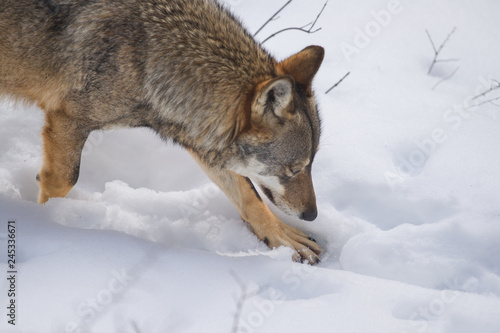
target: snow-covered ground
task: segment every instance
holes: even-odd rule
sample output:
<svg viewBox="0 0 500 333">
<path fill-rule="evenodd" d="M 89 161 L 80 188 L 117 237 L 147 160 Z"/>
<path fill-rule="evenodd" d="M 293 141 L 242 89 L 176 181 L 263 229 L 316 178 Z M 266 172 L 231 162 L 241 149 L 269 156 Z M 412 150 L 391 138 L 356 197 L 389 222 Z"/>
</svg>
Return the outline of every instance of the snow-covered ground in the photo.
<svg viewBox="0 0 500 333">
<path fill-rule="evenodd" d="M 326 58 L 314 82 L 323 120 L 323 140 L 312 171 L 321 215 L 312 224 L 279 214 L 288 223 L 312 234 L 325 249 L 320 265 L 312 267 L 292 262 L 287 248 L 270 250 L 243 224 L 227 198 L 207 178 L 185 151 L 160 141 L 152 132 L 136 129 L 94 133 L 85 146 L 79 182 L 65 199 L 51 199 L 46 205 L 35 204 L 38 189 L 35 178 L 41 163 L 41 130 L 44 115 L 37 108 L 0 102 L 0 268 L 7 276 L 7 221 L 15 220 L 17 245 L 16 326 L 8 325 L 9 280 L 1 278 L 0 332 L 142 332 L 232 332 L 237 317 L 238 332 L 355 332 L 398 333 L 443 332 L 449 333 L 500 332 L 500 99 L 500 88 L 474 99 L 500 81 L 500 1 L 424 0 L 420 1 L 348 0 L 330 1 L 315 26 L 322 29 L 312 35 L 293 30 L 277 35 L 263 45 L 281 59 L 313 43 L 326 47 Z M 295 0 L 256 37 L 260 40 L 283 28 L 304 25 L 314 20 L 324 1 Z M 285 1 L 248 0 L 225 1 L 252 32 L 257 30 Z M 434 53 L 425 29 L 438 47 L 455 26 L 455 30 L 438 58 L 458 60 L 437 63 L 428 75 Z M 349 71 L 350 75 L 328 94 L 324 92 Z"/>
</svg>

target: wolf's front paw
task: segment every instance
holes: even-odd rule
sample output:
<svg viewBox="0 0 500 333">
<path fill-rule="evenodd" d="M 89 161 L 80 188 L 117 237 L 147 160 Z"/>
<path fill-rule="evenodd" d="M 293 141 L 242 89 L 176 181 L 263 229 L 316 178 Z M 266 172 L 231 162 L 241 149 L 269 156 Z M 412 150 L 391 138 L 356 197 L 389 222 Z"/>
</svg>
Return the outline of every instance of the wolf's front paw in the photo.
<svg viewBox="0 0 500 333">
<path fill-rule="evenodd" d="M 319 255 L 321 254 L 322 250 L 321 246 L 316 243 L 316 241 L 299 230 L 282 223 L 281 222 L 280 229 L 281 232 L 279 232 L 264 236 L 263 240 L 271 249 L 281 246 L 286 246 L 294 249 L 293 260 L 299 262 L 303 262 L 307 261 L 311 266 L 320 262 Z"/>
</svg>

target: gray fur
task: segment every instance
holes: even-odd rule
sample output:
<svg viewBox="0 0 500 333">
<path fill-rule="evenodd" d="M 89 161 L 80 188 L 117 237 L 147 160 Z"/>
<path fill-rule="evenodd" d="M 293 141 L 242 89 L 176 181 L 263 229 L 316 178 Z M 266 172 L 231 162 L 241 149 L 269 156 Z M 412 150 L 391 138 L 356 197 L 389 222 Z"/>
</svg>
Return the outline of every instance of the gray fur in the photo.
<svg viewBox="0 0 500 333">
<path fill-rule="evenodd" d="M 252 183 L 258 184 L 272 201 L 285 212 L 310 221 L 317 216 L 316 202 L 311 175 L 312 163 L 319 144 L 320 122 L 312 90 L 312 80 L 324 58 L 324 49 L 318 46 L 311 46 L 279 62 L 260 46 L 233 15 L 215 0 L 0 0 L 0 94 L 36 104 L 45 111 L 46 121 L 42 135 L 44 142 L 44 156 L 42 168 L 37 178 L 40 184 L 39 202 L 44 203 L 52 197 L 64 197 L 77 181 L 82 147 L 91 131 L 118 126 L 151 128 L 166 140 L 172 140 L 187 149 L 202 167 L 226 193 L 260 238 L 272 246 L 290 245 L 296 249 L 295 258 L 313 256 L 315 263 L 321 250 L 304 235 L 283 224 L 264 204 Z M 303 245 L 310 249 L 304 252 Z"/>
</svg>

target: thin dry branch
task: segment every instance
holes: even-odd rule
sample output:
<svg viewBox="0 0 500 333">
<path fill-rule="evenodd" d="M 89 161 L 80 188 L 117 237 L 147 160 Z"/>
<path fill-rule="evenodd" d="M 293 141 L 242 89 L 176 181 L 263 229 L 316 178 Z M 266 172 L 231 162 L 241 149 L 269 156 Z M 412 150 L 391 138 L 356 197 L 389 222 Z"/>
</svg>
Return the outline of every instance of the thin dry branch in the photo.
<svg viewBox="0 0 500 333">
<path fill-rule="evenodd" d="M 233 324 L 231 332 L 233 333 L 237 333 L 238 331 L 241 316 L 244 304 L 250 298 L 256 295 L 259 289 L 252 291 L 248 291 L 248 288 L 245 282 L 241 278 L 235 271 L 231 270 L 230 273 L 240 288 L 241 292 L 240 296 L 237 301 L 237 308 L 233 318 Z"/>
<path fill-rule="evenodd" d="M 280 30 L 267 37 L 264 41 L 260 42 L 263 44 L 264 43 L 273 37 L 277 35 L 286 31 L 292 30 L 296 30 L 301 31 L 307 33 L 314 33 L 322 29 L 320 28 L 319 28 L 313 31 L 310 30 L 312 29 L 306 29 L 304 28 L 312 24 L 312 22 L 309 23 L 302 27 L 291 27 Z"/>
<path fill-rule="evenodd" d="M 493 85 L 489 89 L 480 94 L 473 97 L 472 100 L 475 100 L 486 95 L 495 90 L 500 88 L 500 82 L 496 80 L 492 80 L 495 84 L 496 85 L 492 84 Z"/>
<path fill-rule="evenodd" d="M 350 73 L 351 72 L 347 72 L 342 78 L 325 92 L 325 94 L 327 94 L 333 89 L 339 85 Z"/>
<path fill-rule="evenodd" d="M 314 26 L 323 12 L 328 3 L 328 0 L 324 3 L 324 4 L 322 8 L 318 14 L 312 25 L 310 29 L 311 31 L 314 27 Z"/>
<path fill-rule="evenodd" d="M 439 85 L 445 81 L 449 79 L 454 76 L 459 69 L 459 67 L 457 67 L 451 74 L 444 78 L 440 80 L 433 86 L 431 90 L 433 90 Z"/>
<path fill-rule="evenodd" d="M 291 27 L 280 30 L 272 34 L 262 41 L 261 44 L 263 44 L 270 39 L 281 33 L 286 32 L 284 31 L 296 30 L 304 32 L 310 34 L 317 32 L 321 30 L 321 28 L 314 30 L 313 29 L 328 3 L 328 0 L 327 0 L 313 22 L 311 22 L 301 27 Z M 266 22 L 266 24 L 275 17 L 277 13 L 279 13 L 281 9 L 271 17 L 271 19 Z M 305 28 L 309 26 L 311 26 L 307 29 Z M 289 1 L 287 4 L 284 5 L 288 5 Z"/>
<path fill-rule="evenodd" d="M 478 107 L 485 104 L 490 103 L 496 106 L 500 106 L 499 104 L 494 103 L 494 101 L 500 100 L 500 96 L 498 97 L 492 98 L 481 102 L 477 104 L 472 105 L 467 107 L 467 109 L 474 108 L 474 107 Z"/>
<path fill-rule="evenodd" d="M 487 103 L 491 103 L 498 106 L 497 104 L 493 103 L 494 101 L 499 100 L 500 100 L 500 97 L 495 97 L 497 98 L 493 98 L 482 102 L 476 105 L 477 106 L 479 106 Z"/>
<path fill-rule="evenodd" d="M 430 74 L 434 66 L 437 62 L 445 62 L 458 61 L 458 59 L 437 59 L 440 53 L 444 47 L 448 42 L 450 38 L 456 30 L 455 26 L 438 48 L 437 49 L 428 30 L 425 30 L 426 33 L 433 48 L 434 52 L 434 57 L 428 71 L 428 74 Z"/>
<path fill-rule="evenodd" d="M 460 60 L 457 58 L 451 58 L 449 59 L 438 59 L 434 62 L 436 63 L 441 62 L 455 62 Z"/>
<path fill-rule="evenodd" d="M 134 332 L 136 333 L 140 333 L 140 331 L 138 327 L 136 322 L 133 320 L 132 319 L 131 325 L 133 329 Z"/>
<path fill-rule="evenodd" d="M 253 38 L 254 37 L 270 22 L 286 7 L 294 0 L 290 0 L 286 3 L 276 12 L 253 34 Z"/>
</svg>

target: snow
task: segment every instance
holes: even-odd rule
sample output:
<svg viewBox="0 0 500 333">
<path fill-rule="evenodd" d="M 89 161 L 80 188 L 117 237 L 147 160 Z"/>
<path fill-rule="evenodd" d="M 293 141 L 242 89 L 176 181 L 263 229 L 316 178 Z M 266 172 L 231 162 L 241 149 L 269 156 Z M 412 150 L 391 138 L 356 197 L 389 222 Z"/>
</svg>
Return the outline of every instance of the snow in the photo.
<svg viewBox="0 0 500 333">
<path fill-rule="evenodd" d="M 243 223 L 227 198 L 212 184 L 186 152 L 163 142 L 148 130 L 126 129 L 94 133 L 85 146 L 79 182 L 65 199 L 52 199 L 45 205 L 35 204 L 38 189 L 35 177 L 40 166 L 43 114 L 37 107 L 0 102 L 0 242 L 2 271 L 7 272 L 7 221 L 16 220 L 17 262 L 16 326 L 7 324 L 8 280 L 0 282 L 2 298 L 1 332 L 232 332 L 238 300 L 243 300 L 237 332 L 374 332 L 393 333 L 440 332 L 447 333 L 500 332 L 500 151 L 500 106 L 484 101 L 500 96 L 500 89 L 473 100 L 500 78 L 499 1 L 358 1 L 330 1 L 316 25 L 322 29 L 312 35 L 290 30 L 271 39 L 263 45 L 280 60 L 310 44 L 324 45 L 327 56 L 314 82 L 323 120 L 323 137 L 313 170 L 320 215 L 312 224 L 277 213 L 286 222 L 311 234 L 326 249 L 320 264 L 313 267 L 292 262 L 288 248 L 269 250 Z M 295 0 L 256 37 L 261 40 L 281 28 L 303 25 L 314 20 L 324 1 Z M 256 31 L 284 2 L 225 0 L 251 31 Z M 459 60 L 437 63 L 429 76 L 427 72 L 434 53 L 425 32 L 426 28 L 439 46 L 453 28 L 457 28 L 439 57 Z M 326 96 L 324 92 L 348 72 L 352 73 Z M 457 74 L 435 86 L 458 67 Z"/>
</svg>

